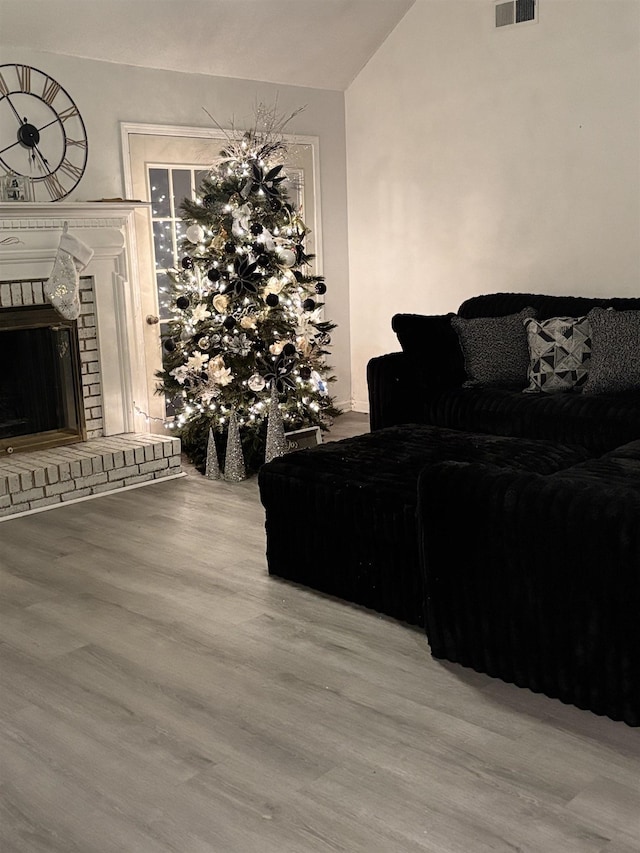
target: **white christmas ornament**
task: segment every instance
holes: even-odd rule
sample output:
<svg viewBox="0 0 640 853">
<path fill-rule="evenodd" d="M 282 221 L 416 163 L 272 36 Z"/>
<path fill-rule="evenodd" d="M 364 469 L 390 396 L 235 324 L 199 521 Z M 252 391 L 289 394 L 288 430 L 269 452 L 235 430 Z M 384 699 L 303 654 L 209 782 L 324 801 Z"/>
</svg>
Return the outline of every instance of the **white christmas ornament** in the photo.
<svg viewBox="0 0 640 853">
<path fill-rule="evenodd" d="M 279 262 L 282 266 L 289 267 L 293 267 L 296 262 L 296 256 L 294 252 L 290 249 L 281 249 L 278 253 L 278 258 Z"/>
<path fill-rule="evenodd" d="M 314 370 L 311 374 L 311 379 L 317 391 L 324 396 L 328 393 L 328 388 L 326 383 L 319 373 Z"/>
<path fill-rule="evenodd" d="M 232 233 L 237 239 L 241 239 L 249 229 L 250 223 L 249 218 L 251 211 L 251 207 L 249 204 L 245 204 L 232 211 L 233 224 L 232 227 Z"/>
<path fill-rule="evenodd" d="M 192 224 L 187 228 L 185 233 L 187 238 L 191 243 L 196 244 L 202 241 L 205 235 L 204 230 L 201 225 L 197 224 Z"/>
</svg>

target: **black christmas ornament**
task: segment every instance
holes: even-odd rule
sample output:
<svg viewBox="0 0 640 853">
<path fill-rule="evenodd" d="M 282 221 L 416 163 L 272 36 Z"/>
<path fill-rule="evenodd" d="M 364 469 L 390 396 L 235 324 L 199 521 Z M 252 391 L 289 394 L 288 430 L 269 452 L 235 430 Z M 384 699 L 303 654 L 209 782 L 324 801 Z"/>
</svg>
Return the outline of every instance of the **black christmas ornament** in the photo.
<svg viewBox="0 0 640 853">
<path fill-rule="evenodd" d="M 188 297 L 184 296 L 179 296 L 176 300 L 176 306 L 181 310 L 185 310 L 190 306 L 190 301 Z"/>
<path fill-rule="evenodd" d="M 305 367 L 301 367 L 299 373 L 301 378 L 306 381 L 310 379 L 311 375 L 311 368 L 307 366 L 303 366 Z"/>
<path fill-rule="evenodd" d="M 266 268 L 269 264 L 270 260 L 269 256 L 265 253 L 261 253 L 257 258 L 257 262 L 261 267 Z"/>
<path fill-rule="evenodd" d="M 250 229 L 251 233 L 255 236 L 257 236 L 262 233 L 263 229 L 263 225 L 257 222 L 255 222 L 251 224 Z"/>
<path fill-rule="evenodd" d="M 322 295 L 326 293 L 327 289 L 326 285 L 324 281 L 318 281 L 315 286 L 315 291 L 320 295 Z"/>
<path fill-rule="evenodd" d="M 229 254 L 234 253 L 235 253 L 236 246 L 234 242 L 232 241 L 227 241 L 224 246 L 225 252 Z"/>
<path fill-rule="evenodd" d="M 188 256 L 186 256 L 181 259 L 181 264 L 183 268 L 183 269 L 188 270 L 193 269 L 194 264 L 192 258 Z"/>
<path fill-rule="evenodd" d="M 232 315 L 228 315 L 223 322 L 223 326 L 228 330 L 231 330 L 236 324 L 236 319 Z"/>
<path fill-rule="evenodd" d="M 219 270 L 215 268 L 211 268 L 207 273 L 207 278 L 212 282 L 217 282 L 220 278 L 220 274 Z"/>
<path fill-rule="evenodd" d="M 216 202 L 216 196 L 213 194 L 206 194 L 203 198 L 203 202 L 206 207 L 213 207 Z"/>
<path fill-rule="evenodd" d="M 258 255 L 262 253 L 264 248 L 262 244 L 255 240 L 252 244 L 252 249 L 255 254 Z"/>
<path fill-rule="evenodd" d="M 279 211 L 281 209 L 282 205 L 282 204 L 279 199 L 275 198 L 271 198 L 269 204 L 270 208 L 275 212 Z"/>
<path fill-rule="evenodd" d="M 176 345 L 175 341 L 171 338 L 166 338 L 163 342 L 164 349 L 168 352 L 172 352 L 176 350 Z"/>
<path fill-rule="evenodd" d="M 316 305 L 315 301 L 311 298 L 307 298 L 302 304 L 302 308 L 306 311 L 312 311 L 315 309 Z"/>
<path fill-rule="evenodd" d="M 279 298 L 277 294 L 273 293 L 269 293 L 266 298 L 266 304 L 270 307 L 276 307 L 279 303 Z"/>
<path fill-rule="evenodd" d="M 295 346 L 291 343 L 288 343 L 284 346 L 282 351 L 285 355 L 290 357 L 295 355 L 296 354 L 296 350 Z"/>
</svg>

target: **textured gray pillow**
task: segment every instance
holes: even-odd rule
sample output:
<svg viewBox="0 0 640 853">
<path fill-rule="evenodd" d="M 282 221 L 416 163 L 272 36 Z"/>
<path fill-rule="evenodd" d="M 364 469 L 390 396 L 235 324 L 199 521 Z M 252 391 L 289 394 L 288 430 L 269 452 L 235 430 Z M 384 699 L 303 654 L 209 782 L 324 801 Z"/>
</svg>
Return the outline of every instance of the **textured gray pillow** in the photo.
<svg viewBox="0 0 640 853">
<path fill-rule="evenodd" d="M 612 309 L 594 308 L 587 315 L 591 328 L 592 351 L 588 378 L 583 390 L 583 394 L 613 393 L 629 390 L 640 390 L 640 311 L 629 310 L 617 311 Z"/>
<path fill-rule="evenodd" d="M 537 313 L 533 307 L 523 308 L 519 313 L 500 317 L 485 317 L 469 319 L 454 317 L 451 322 L 458 335 L 464 358 L 467 381 L 463 384 L 467 387 L 482 385 L 525 386 L 527 379 L 527 372 L 529 364 L 529 353 L 524 320 L 530 317 L 536 317 Z"/>
<path fill-rule="evenodd" d="M 524 325 L 528 339 L 530 362 L 528 371 L 529 385 L 524 392 L 542 392 L 549 393 L 579 390 L 587 382 L 591 352 L 590 326 L 588 318 L 554 317 L 544 320 L 539 320 L 532 318 L 525 320 Z"/>
</svg>

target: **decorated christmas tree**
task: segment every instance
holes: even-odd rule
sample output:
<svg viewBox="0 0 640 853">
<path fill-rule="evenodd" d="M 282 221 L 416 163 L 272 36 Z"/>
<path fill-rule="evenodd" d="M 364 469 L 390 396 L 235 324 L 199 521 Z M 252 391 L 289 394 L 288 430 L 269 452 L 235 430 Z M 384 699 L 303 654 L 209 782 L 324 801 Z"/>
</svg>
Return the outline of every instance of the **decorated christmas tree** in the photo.
<svg viewBox="0 0 640 853">
<path fill-rule="evenodd" d="M 274 439 L 274 429 L 290 432 L 313 425 L 325 431 L 338 411 L 329 393 L 326 360 L 333 325 L 323 318 L 324 277 L 312 273 L 313 256 L 304 251 L 309 231 L 285 189 L 286 177 L 284 162 L 288 147 L 282 131 L 294 114 L 285 119 L 260 106 L 253 129 L 229 132 L 221 155 L 203 181 L 195 199 L 185 199 L 180 208 L 187 226 L 179 268 L 170 272 L 172 291 L 169 307 L 172 315 L 163 341 L 164 363 L 159 390 L 170 399 L 175 412 L 173 426 L 181 436 L 184 450 L 201 470 L 211 471 L 226 461 L 236 474 L 225 473 L 226 479 L 242 479 L 240 471 L 255 472 L 265 460 L 267 443 L 274 453 L 283 452 L 283 440 Z M 212 458 L 212 440 L 218 459 Z"/>
</svg>

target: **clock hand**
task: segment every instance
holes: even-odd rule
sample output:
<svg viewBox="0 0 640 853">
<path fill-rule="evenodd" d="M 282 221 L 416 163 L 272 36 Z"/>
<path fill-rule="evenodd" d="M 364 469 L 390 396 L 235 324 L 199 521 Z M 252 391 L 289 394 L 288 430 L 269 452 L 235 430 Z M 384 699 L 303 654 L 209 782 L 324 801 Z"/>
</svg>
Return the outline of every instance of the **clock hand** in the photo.
<svg viewBox="0 0 640 853">
<path fill-rule="evenodd" d="M 33 153 L 34 149 L 37 153 L 40 159 L 41 163 L 44 167 L 49 175 L 51 172 L 48 161 L 42 154 L 36 144 L 30 147 L 32 152 L 31 157 L 35 162 L 35 154 Z M 20 139 L 13 143 L 0 150 L 0 156 L 4 153 L 17 145 L 23 144 Z"/>
<path fill-rule="evenodd" d="M 41 127 L 37 128 L 38 132 L 39 132 L 60 121 L 57 117 Z"/>
<path fill-rule="evenodd" d="M 8 146 L 7 146 L 1 150 L 0 151 L 0 155 L 15 146 L 21 144 L 21 140 L 17 140 L 17 141 Z"/>
<path fill-rule="evenodd" d="M 22 126 L 25 122 L 26 124 L 26 118 L 24 122 L 18 112 L 11 101 L 8 95 L 5 95 L 6 99 L 19 122 Z"/>
<path fill-rule="evenodd" d="M 46 170 L 47 174 L 51 174 L 51 171 L 48 160 L 44 157 L 35 143 L 32 148 L 32 152 L 31 157 L 35 163 L 35 155 L 34 151 L 37 153 L 42 165 Z"/>
</svg>

